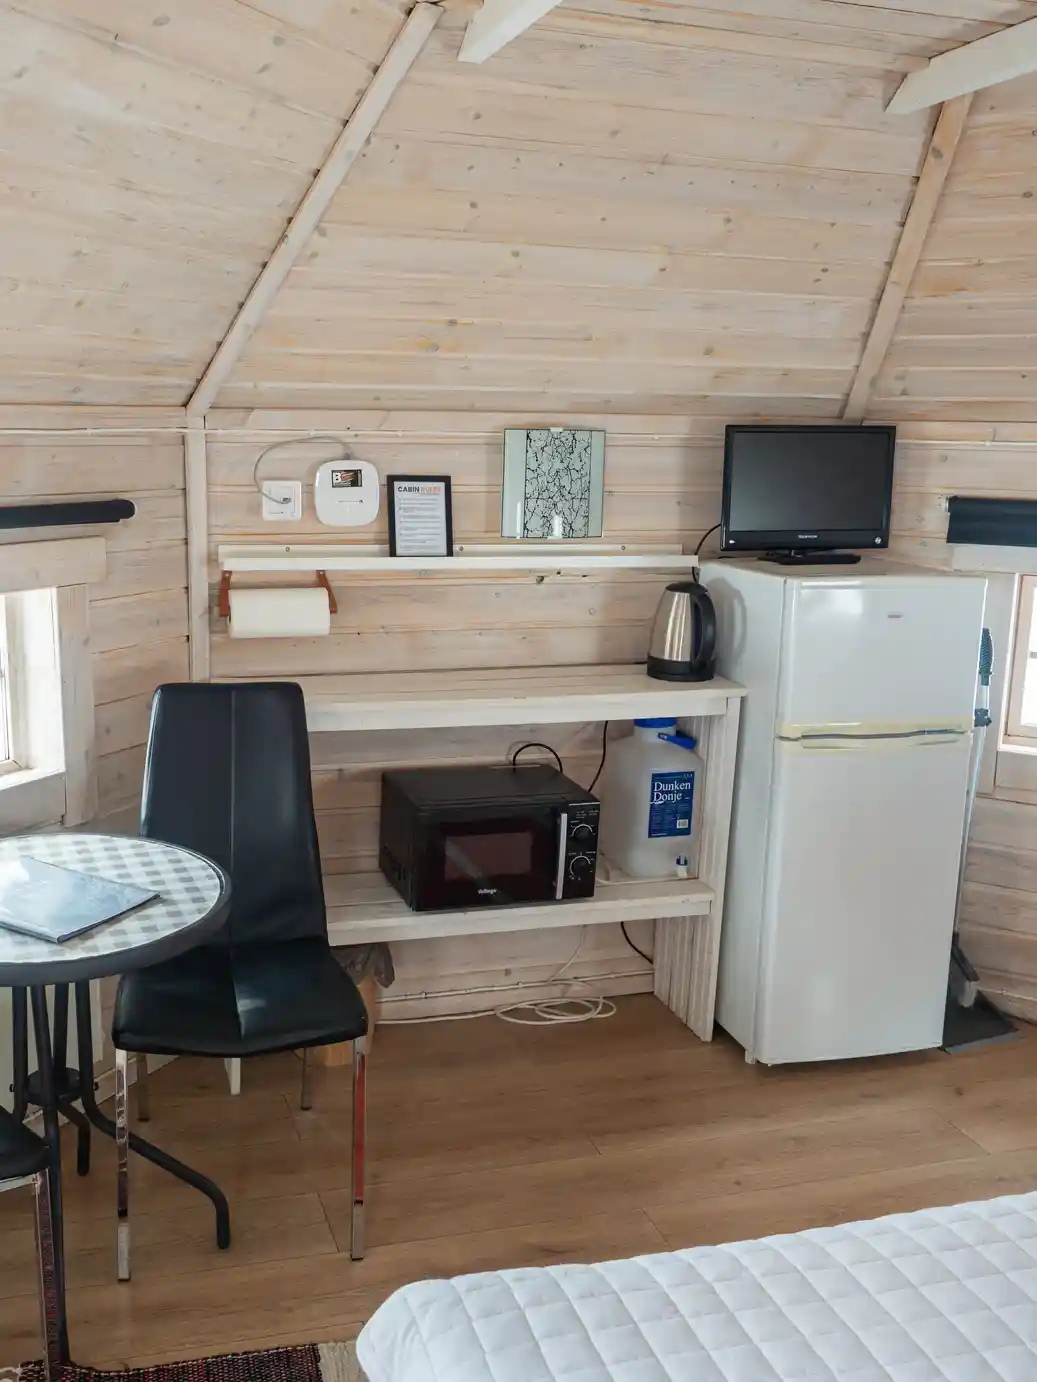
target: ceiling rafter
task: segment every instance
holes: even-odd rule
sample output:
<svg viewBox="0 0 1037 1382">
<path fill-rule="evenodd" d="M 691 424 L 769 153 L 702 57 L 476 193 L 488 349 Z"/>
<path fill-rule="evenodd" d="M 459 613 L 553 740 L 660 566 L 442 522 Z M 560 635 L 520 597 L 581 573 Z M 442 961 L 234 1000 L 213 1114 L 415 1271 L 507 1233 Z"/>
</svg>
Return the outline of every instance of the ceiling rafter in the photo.
<svg viewBox="0 0 1037 1382">
<path fill-rule="evenodd" d="M 418 0 L 339 135 L 229 327 L 187 403 L 185 453 L 188 559 L 189 642 L 192 680 L 206 680 L 209 676 L 207 454 L 204 418 L 320 222 L 443 13 L 439 5 Z"/>
<path fill-rule="evenodd" d="M 924 69 L 906 76 L 886 108 L 893 114 L 910 113 L 1037 71 L 1037 19 L 1031 19 L 973 41 L 932 58 Z"/>
<path fill-rule="evenodd" d="M 458 56 L 459 61 L 476 64 L 484 62 L 556 7 L 561 0 L 483 0 L 481 7 L 468 24 Z"/>
<path fill-rule="evenodd" d="M 945 103 L 936 124 L 892 261 L 887 275 L 843 413 L 846 421 L 861 421 L 866 414 L 877 378 L 890 348 L 913 277 L 921 257 L 955 153 L 964 130 L 973 96 L 968 93 Z"/>
</svg>

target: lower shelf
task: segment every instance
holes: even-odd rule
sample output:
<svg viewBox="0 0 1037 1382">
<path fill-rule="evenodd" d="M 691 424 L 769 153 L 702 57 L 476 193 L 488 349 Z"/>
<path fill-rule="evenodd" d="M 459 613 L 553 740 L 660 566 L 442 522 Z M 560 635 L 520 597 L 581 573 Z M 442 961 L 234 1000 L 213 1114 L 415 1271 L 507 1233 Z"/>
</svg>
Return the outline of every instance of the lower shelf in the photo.
<svg viewBox="0 0 1037 1382">
<path fill-rule="evenodd" d="M 333 945 L 451 937 L 699 915 L 710 913 L 715 895 L 710 887 L 695 879 L 635 880 L 621 875 L 598 881 L 594 898 L 581 901 L 432 913 L 413 913 L 380 873 L 376 874 L 334 875 L 325 878 L 329 936 Z"/>
</svg>

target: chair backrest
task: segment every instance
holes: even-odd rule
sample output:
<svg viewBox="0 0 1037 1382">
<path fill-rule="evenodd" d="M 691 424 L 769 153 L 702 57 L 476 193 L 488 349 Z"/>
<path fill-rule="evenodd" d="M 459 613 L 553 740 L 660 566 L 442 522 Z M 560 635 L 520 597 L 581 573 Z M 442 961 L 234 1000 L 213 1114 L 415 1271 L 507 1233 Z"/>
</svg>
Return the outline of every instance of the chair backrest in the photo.
<svg viewBox="0 0 1037 1382">
<path fill-rule="evenodd" d="M 292 683 L 246 683 L 238 684 L 170 684 L 158 687 L 152 703 L 140 835 L 191 848 L 223 866 L 231 881 L 231 909 L 219 943 L 270 942 L 326 934 L 326 917 L 312 793 L 305 709 L 301 687 Z"/>
</svg>

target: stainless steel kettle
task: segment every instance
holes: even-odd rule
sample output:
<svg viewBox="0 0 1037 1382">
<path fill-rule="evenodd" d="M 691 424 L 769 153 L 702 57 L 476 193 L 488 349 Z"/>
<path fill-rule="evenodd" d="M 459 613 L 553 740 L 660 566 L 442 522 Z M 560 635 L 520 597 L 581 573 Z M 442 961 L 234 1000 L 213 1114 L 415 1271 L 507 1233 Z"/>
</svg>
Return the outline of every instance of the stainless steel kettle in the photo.
<svg viewBox="0 0 1037 1382">
<path fill-rule="evenodd" d="M 654 619 L 647 662 L 647 675 L 661 680 L 698 682 L 711 680 L 715 676 L 716 620 L 714 607 L 705 587 L 696 580 L 671 583 L 663 593 Z"/>
</svg>

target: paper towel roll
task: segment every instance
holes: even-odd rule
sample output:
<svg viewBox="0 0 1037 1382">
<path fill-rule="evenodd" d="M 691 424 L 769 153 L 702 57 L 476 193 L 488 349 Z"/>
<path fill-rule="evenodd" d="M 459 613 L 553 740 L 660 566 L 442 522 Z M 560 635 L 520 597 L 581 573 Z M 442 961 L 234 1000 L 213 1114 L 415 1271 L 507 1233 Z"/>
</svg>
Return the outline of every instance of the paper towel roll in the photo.
<svg viewBox="0 0 1037 1382">
<path fill-rule="evenodd" d="M 302 588 L 264 589 L 231 589 L 229 593 L 230 614 L 229 633 L 231 638 L 262 638 L 327 636 L 330 632 L 331 615 L 327 591 L 322 586 Z"/>
</svg>

